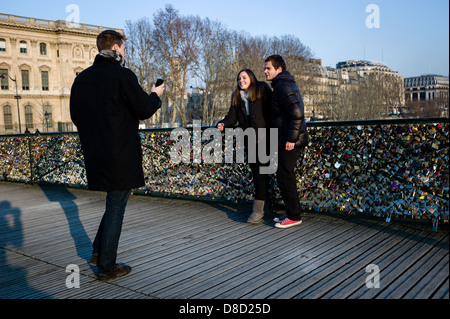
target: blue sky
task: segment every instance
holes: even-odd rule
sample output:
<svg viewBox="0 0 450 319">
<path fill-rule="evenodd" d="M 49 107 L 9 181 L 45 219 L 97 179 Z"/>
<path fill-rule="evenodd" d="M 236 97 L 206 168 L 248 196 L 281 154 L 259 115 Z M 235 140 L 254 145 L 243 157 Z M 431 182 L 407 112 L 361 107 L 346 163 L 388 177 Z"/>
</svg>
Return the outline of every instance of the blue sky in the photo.
<svg viewBox="0 0 450 319">
<path fill-rule="evenodd" d="M 125 1 L 107 0 L 17 0 L 11 1 L 1 0 L 0 13 L 10 14 L 52 20 L 64 20 L 71 14 L 65 10 L 69 4 L 76 4 L 80 10 L 80 22 L 83 23 L 123 29 L 126 20 L 135 21 L 143 17 L 152 18 L 155 12 L 170 3 L 183 15 L 196 15 L 220 21 L 232 30 L 243 31 L 255 36 L 259 35 L 278 36 L 292 33 L 313 51 L 315 58 L 322 58 L 323 65 L 335 67 L 337 62 L 353 59 L 363 59 L 382 62 L 405 77 L 432 73 L 449 76 L 449 0 L 308 0 L 246 0 L 165 0 L 129 0 Z M 366 7 L 373 3 L 379 7 L 379 28 L 367 28 L 366 19 L 375 12 L 366 12 Z"/>
</svg>

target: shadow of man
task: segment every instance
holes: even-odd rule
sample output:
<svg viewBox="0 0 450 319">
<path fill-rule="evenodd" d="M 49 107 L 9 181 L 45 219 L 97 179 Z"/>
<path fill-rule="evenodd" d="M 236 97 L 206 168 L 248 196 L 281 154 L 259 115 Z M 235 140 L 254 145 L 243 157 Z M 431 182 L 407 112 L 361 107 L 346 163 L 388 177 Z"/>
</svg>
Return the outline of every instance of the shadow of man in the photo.
<svg viewBox="0 0 450 319">
<path fill-rule="evenodd" d="M 20 298 L 27 295 L 32 295 L 36 298 L 50 298 L 48 295 L 29 286 L 27 279 L 27 273 L 26 268 L 8 265 L 8 256 L 15 256 L 16 252 L 15 250 L 23 246 L 23 228 L 21 218 L 21 213 L 20 209 L 11 207 L 10 201 L 2 201 L 0 204 L 0 267 L 2 270 L 0 277 L 0 299 L 13 299 Z M 18 262 L 16 258 L 14 262 Z"/>
<path fill-rule="evenodd" d="M 59 202 L 68 222 L 70 233 L 73 239 L 75 248 L 79 257 L 89 262 L 91 256 L 92 244 L 91 240 L 85 230 L 79 216 L 79 211 L 78 207 L 74 201 L 77 197 L 64 187 L 60 186 L 40 185 L 40 187 L 48 199 L 50 201 Z"/>
</svg>

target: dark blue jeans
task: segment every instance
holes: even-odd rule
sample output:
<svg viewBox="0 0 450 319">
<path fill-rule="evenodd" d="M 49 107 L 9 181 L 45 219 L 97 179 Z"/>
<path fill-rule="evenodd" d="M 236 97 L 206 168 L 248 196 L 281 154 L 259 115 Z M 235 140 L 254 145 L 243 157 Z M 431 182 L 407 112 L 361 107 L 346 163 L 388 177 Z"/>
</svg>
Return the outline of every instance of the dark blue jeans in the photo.
<svg viewBox="0 0 450 319">
<path fill-rule="evenodd" d="M 108 191 L 106 198 L 106 209 L 97 232 L 93 245 L 93 253 L 98 253 L 98 259 L 97 264 L 99 273 L 105 274 L 110 272 L 115 268 L 118 246 L 126 205 L 131 192 L 131 190 L 122 190 L 118 191 Z"/>
</svg>

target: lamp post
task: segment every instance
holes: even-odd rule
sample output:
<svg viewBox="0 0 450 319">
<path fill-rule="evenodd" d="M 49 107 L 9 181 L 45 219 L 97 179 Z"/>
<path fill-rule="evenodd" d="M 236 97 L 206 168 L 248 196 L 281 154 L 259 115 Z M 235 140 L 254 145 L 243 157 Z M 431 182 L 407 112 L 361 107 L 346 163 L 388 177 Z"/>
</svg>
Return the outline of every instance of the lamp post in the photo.
<svg viewBox="0 0 450 319">
<path fill-rule="evenodd" d="M 46 110 L 44 115 L 45 119 L 46 127 L 46 131 L 48 134 L 48 128 L 49 114 Z"/>
<path fill-rule="evenodd" d="M 19 134 L 21 134 L 21 127 L 20 112 L 19 103 L 19 99 L 21 99 L 21 97 L 22 96 L 18 95 L 18 88 L 16 78 L 15 76 L 14 80 L 11 76 L 8 75 L 8 76 L 11 80 L 15 82 L 16 91 L 16 95 L 13 97 L 16 99 L 17 103 L 18 118 L 19 124 Z M 5 78 L 5 75 L 1 73 L 0 78 Z"/>
</svg>

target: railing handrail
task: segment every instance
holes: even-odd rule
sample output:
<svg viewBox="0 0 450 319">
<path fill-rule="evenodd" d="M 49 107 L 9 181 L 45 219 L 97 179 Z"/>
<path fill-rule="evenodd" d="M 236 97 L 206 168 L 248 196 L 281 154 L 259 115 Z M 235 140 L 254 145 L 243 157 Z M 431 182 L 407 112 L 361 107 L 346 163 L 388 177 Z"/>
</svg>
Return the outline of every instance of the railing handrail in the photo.
<svg viewBox="0 0 450 319">
<path fill-rule="evenodd" d="M 399 119 L 357 120 L 335 121 L 307 121 L 307 127 L 328 127 L 351 126 L 355 126 L 386 125 L 411 124 L 420 124 L 443 123 L 449 122 L 449 118 L 441 117 L 432 117 L 428 118 L 415 118 Z M 63 135 L 77 135 L 78 131 L 69 131 L 67 132 L 48 132 L 32 133 L 10 134 L 0 134 L 0 138 L 5 137 L 36 136 L 40 135 L 44 136 Z M 139 132 L 168 132 L 177 129 L 184 128 L 188 130 L 192 129 L 192 127 L 178 127 L 164 128 L 156 128 L 140 129 Z M 201 126 L 202 130 L 214 127 L 212 126 Z"/>
</svg>

